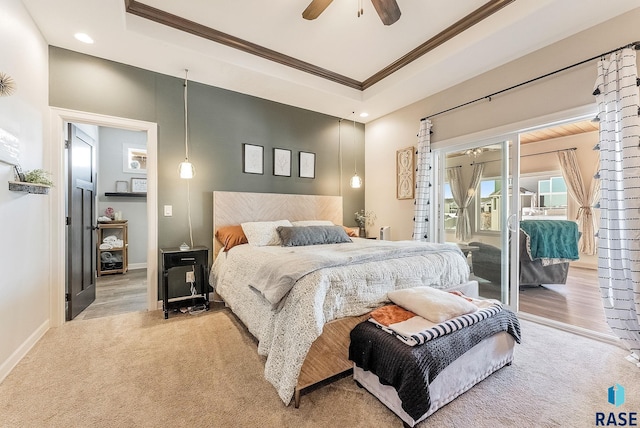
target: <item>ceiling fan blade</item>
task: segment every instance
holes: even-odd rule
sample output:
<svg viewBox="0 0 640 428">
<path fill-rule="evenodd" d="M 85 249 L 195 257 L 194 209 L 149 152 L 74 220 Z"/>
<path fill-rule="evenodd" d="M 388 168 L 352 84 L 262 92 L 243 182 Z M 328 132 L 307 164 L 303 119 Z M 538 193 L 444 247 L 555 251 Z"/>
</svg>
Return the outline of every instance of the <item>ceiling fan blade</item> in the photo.
<svg viewBox="0 0 640 428">
<path fill-rule="evenodd" d="M 371 0 L 374 7 L 384 25 L 390 25 L 396 22 L 401 16 L 401 12 L 397 3 L 396 0 Z"/>
<path fill-rule="evenodd" d="M 311 2 L 303 12 L 302 16 L 304 19 L 311 20 L 315 19 L 331 4 L 333 0 L 312 0 Z"/>
</svg>

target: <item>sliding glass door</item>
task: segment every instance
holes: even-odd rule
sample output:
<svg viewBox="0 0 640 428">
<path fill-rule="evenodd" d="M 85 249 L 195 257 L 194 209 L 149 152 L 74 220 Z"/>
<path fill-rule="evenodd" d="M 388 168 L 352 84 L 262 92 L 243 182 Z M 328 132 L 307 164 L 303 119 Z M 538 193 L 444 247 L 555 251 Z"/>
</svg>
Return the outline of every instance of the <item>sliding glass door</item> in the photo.
<svg viewBox="0 0 640 428">
<path fill-rule="evenodd" d="M 516 134 L 503 137 L 434 150 L 437 172 L 435 185 L 438 219 L 436 227 L 438 241 L 456 243 L 467 257 L 472 279 L 477 280 L 481 297 L 497 299 L 517 311 L 518 230 L 519 196 L 519 149 L 518 138 Z"/>
</svg>

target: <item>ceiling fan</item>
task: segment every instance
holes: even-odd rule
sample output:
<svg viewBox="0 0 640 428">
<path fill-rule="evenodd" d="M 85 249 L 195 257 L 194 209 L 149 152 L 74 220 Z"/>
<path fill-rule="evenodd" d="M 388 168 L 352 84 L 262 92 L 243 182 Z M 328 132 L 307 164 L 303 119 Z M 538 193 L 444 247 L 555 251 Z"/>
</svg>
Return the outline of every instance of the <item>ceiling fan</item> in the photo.
<svg viewBox="0 0 640 428">
<path fill-rule="evenodd" d="M 397 0 L 371 0 L 372 3 L 384 25 L 390 25 L 396 22 L 401 17 L 401 12 L 396 1 Z M 331 4 L 333 0 L 312 0 L 311 2 L 303 12 L 302 15 L 304 19 L 311 20 L 315 19 Z M 362 8 L 358 7 L 358 16 L 362 15 Z"/>
</svg>

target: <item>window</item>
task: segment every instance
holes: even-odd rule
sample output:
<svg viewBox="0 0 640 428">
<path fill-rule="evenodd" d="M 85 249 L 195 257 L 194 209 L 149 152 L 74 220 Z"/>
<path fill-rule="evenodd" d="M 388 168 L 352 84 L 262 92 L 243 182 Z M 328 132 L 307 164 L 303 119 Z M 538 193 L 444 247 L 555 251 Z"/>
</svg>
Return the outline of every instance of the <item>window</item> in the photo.
<svg viewBox="0 0 640 428">
<path fill-rule="evenodd" d="M 538 199 L 540 208 L 567 208 L 567 187 L 563 177 L 552 177 L 547 180 L 542 180 L 538 181 L 538 193 L 539 197 Z"/>
<path fill-rule="evenodd" d="M 453 197 L 450 185 L 447 181 L 444 186 L 444 226 L 445 230 L 455 230 L 457 222 L 457 211 L 458 207 L 453 198 Z"/>
<path fill-rule="evenodd" d="M 479 187 L 480 193 L 478 216 L 477 222 L 479 231 L 500 231 L 500 215 L 501 193 L 501 180 L 489 179 L 487 180 L 481 180 Z"/>
<path fill-rule="evenodd" d="M 547 171 L 549 172 L 537 173 L 522 177 L 520 182 L 523 187 L 530 191 L 521 197 L 521 201 L 522 219 L 528 219 L 567 220 L 568 195 L 566 184 L 562 176 L 557 176 L 558 171 Z"/>
</svg>

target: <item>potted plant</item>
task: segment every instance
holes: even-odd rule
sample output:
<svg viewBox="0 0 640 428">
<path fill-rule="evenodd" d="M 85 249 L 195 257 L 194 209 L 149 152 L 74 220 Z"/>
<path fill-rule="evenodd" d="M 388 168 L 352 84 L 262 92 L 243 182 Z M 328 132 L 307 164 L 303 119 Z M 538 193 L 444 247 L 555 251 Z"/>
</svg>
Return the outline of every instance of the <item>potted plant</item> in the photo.
<svg viewBox="0 0 640 428">
<path fill-rule="evenodd" d="M 24 175 L 24 181 L 29 183 L 42 185 L 46 186 L 53 187 L 54 183 L 51 179 L 51 174 L 47 171 L 40 169 L 33 169 L 35 170 L 27 171 Z"/>
</svg>

